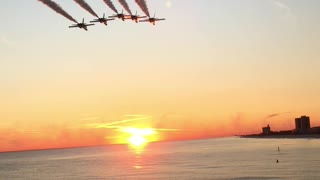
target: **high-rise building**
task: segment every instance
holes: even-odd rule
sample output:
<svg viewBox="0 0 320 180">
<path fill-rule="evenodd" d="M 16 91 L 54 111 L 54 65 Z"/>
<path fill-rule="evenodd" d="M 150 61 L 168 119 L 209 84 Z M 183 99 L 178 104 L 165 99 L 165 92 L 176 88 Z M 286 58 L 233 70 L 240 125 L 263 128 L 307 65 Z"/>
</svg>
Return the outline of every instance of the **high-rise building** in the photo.
<svg viewBox="0 0 320 180">
<path fill-rule="evenodd" d="M 271 134 L 271 129 L 269 125 L 267 127 L 263 127 L 262 129 L 262 133 L 263 135 L 267 135 Z"/>
<path fill-rule="evenodd" d="M 303 116 L 299 119 L 301 119 L 301 129 L 310 129 L 310 118 L 306 116 Z"/>
<path fill-rule="evenodd" d="M 300 118 L 296 118 L 295 121 L 295 130 L 298 132 L 306 132 L 309 128 L 310 130 L 310 118 L 307 116 L 301 116 Z"/>
<path fill-rule="evenodd" d="M 301 119 L 300 118 L 296 118 L 295 121 L 295 129 L 297 130 L 301 129 Z"/>
</svg>

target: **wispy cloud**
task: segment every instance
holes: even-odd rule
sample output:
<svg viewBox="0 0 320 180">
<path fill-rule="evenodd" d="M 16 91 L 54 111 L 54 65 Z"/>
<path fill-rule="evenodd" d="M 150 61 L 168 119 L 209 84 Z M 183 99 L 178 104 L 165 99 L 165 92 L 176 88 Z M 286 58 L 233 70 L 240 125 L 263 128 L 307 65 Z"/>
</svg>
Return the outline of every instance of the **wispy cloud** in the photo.
<svg viewBox="0 0 320 180">
<path fill-rule="evenodd" d="M 10 45 L 14 45 L 15 43 L 7 38 L 7 37 L 3 35 L 1 36 L 0 37 L 0 42 L 1 44 Z"/>
<path fill-rule="evenodd" d="M 274 7 L 282 11 L 285 17 L 288 18 L 293 19 L 295 20 L 296 18 L 292 10 L 285 2 L 278 0 L 272 0 L 272 3 Z"/>
<path fill-rule="evenodd" d="M 140 114 L 127 114 L 129 115 L 124 115 L 125 119 L 117 121 L 112 122 L 98 123 L 90 123 L 83 125 L 88 128 L 101 129 L 108 129 L 117 131 L 121 131 L 126 128 L 130 128 L 128 125 L 128 123 L 139 121 L 152 120 L 152 116 Z M 180 131 L 181 129 L 160 128 L 159 128 L 149 128 L 156 131 L 165 131 L 169 132 L 174 131 Z"/>
<path fill-rule="evenodd" d="M 115 129 L 121 127 L 116 125 L 118 125 L 127 123 L 137 121 L 148 120 L 152 119 L 152 117 L 147 115 L 125 115 L 125 117 L 130 117 L 125 119 L 113 122 L 105 123 L 92 123 L 85 125 L 88 127 L 98 128 Z"/>
</svg>

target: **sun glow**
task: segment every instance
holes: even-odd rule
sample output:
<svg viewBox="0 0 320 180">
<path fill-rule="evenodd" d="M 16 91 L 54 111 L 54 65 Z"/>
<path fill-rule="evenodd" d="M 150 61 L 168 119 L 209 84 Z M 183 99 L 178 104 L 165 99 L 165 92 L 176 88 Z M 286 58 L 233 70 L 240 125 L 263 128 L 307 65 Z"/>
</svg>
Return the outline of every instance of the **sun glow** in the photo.
<svg viewBox="0 0 320 180">
<path fill-rule="evenodd" d="M 136 135 L 131 137 L 127 140 L 129 141 L 130 145 L 132 145 L 136 147 L 140 147 L 146 144 L 147 142 L 146 138 L 142 136 L 140 136 Z"/>
<path fill-rule="evenodd" d="M 126 127 L 128 128 L 122 128 L 121 131 L 128 134 L 129 136 L 127 139 L 127 143 L 132 146 L 135 147 L 142 147 L 146 145 L 148 143 L 154 141 L 154 138 L 151 136 L 154 135 L 157 133 L 154 129 L 150 128 L 144 128 L 146 129 L 138 128 Z"/>
<path fill-rule="evenodd" d="M 167 8 L 171 8 L 172 6 L 172 2 L 169 0 L 165 3 L 165 4 Z"/>
</svg>

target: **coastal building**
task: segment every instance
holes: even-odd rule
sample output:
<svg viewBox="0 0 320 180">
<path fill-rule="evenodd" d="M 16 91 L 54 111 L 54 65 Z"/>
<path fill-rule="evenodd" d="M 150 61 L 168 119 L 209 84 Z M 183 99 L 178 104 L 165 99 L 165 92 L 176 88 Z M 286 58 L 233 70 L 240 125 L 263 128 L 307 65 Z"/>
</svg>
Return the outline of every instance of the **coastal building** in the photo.
<svg viewBox="0 0 320 180">
<path fill-rule="evenodd" d="M 308 134 L 320 134 L 320 127 L 313 127 L 308 130 Z"/>
<path fill-rule="evenodd" d="M 311 127 L 310 124 L 310 117 L 306 116 L 301 116 L 300 118 L 296 118 L 295 121 L 295 131 L 299 133 L 303 133 L 307 132 L 310 128 Z"/>
<path fill-rule="evenodd" d="M 271 129 L 269 125 L 267 127 L 263 127 L 262 130 L 262 134 L 265 135 L 270 135 L 271 133 Z"/>
<path fill-rule="evenodd" d="M 295 129 L 297 130 L 301 129 L 301 119 L 300 118 L 296 118 L 295 121 Z"/>
<path fill-rule="evenodd" d="M 262 133 L 258 134 L 243 135 L 240 137 L 257 138 L 267 138 L 271 137 L 288 138 L 319 138 L 320 140 L 320 126 L 311 128 L 310 121 L 310 117 L 306 116 L 301 116 L 300 118 L 296 118 L 294 122 L 295 122 L 295 129 L 291 130 L 289 130 L 271 131 L 271 129 L 269 125 L 265 127 L 262 128 Z"/>
</svg>

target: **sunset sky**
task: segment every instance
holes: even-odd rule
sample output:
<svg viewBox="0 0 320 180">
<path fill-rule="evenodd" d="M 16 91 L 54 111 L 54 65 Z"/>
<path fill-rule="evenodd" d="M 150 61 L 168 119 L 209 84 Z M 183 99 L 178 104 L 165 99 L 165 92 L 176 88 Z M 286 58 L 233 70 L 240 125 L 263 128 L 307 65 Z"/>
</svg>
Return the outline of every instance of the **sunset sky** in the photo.
<svg viewBox="0 0 320 180">
<path fill-rule="evenodd" d="M 168 19 L 153 26 L 148 23 L 123 22 L 119 20 L 110 22 L 108 27 L 100 24 L 90 27 L 88 32 L 78 29 L 68 29 L 72 22 L 52 10 L 37 0 L 1 0 L 0 5 L 0 126 L 0 151 L 65 147 L 116 143 L 123 132 L 119 131 L 119 127 L 155 128 L 158 136 L 154 141 L 216 137 L 260 132 L 262 126 L 269 124 L 273 130 L 294 129 L 293 119 L 302 115 L 310 115 L 312 126 L 320 126 L 320 0 L 310 0 L 165 0 L 147 1 L 151 15 L 156 12 L 157 17 Z M 95 18 L 71 0 L 54 0 L 59 4 L 71 15 L 80 22 L 83 17 L 87 21 Z M 114 13 L 100 0 L 86 0 L 98 15 Z M 127 0 L 133 12 L 143 13 L 133 0 Z M 119 11 L 123 8 L 114 0 L 114 4 Z M 272 114 L 280 115 L 268 118 Z"/>
</svg>

